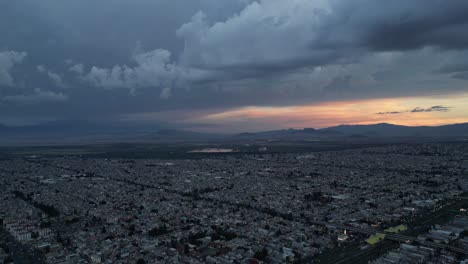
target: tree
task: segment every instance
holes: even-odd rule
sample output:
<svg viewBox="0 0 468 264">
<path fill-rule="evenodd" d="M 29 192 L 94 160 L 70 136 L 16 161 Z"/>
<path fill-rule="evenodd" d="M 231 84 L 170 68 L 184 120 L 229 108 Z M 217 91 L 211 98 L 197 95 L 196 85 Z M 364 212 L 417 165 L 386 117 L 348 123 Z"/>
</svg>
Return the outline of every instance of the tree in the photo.
<svg viewBox="0 0 468 264">
<path fill-rule="evenodd" d="M 261 251 L 257 251 L 254 255 L 254 259 L 255 258 L 259 260 L 264 261 L 268 256 L 268 252 L 266 248 L 264 247 Z"/>
<path fill-rule="evenodd" d="M 162 225 L 161 227 L 156 227 L 150 230 L 149 230 L 148 234 L 153 237 L 154 237 L 158 236 L 163 235 L 169 232 L 167 229 L 166 225 Z"/>
<path fill-rule="evenodd" d="M 468 237 L 468 229 L 466 230 L 464 230 L 460 235 L 461 238 Z"/>
<path fill-rule="evenodd" d="M 3 263 L 12 263 L 13 261 L 12 257 L 10 256 L 9 255 L 6 259 L 5 258 Z"/>
</svg>

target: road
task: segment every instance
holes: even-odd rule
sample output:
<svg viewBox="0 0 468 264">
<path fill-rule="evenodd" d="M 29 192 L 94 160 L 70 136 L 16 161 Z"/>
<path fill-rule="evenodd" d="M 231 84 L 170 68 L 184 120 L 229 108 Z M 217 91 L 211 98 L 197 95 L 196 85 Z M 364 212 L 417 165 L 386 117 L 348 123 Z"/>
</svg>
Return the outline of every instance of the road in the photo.
<svg viewBox="0 0 468 264">
<path fill-rule="evenodd" d="M 427 241 L 423 241 L 415 237 L 416 233 L 409 231 L 406 233 L 395 234 L 373 229 L 365 229 L 357 228 L 341 225 L 335 225 L 326 223 L 322 223 L 330 227 L 349 230 L 349 231 L 366 235 L 372 235 L 378 232 L 387 234 L 384 241 L 364 249 L 358 250 L 354 253 L 348 256 L 346 256 L 336 261 L 337 264 L 356 263 L 365 263 L 365 260 L 372 256 L 378 256 L 379 252 L 387 251 L 396 246 L 394 242 L 402 243 L 406 243 L 409 241 L 415 242 L 422 245 L 434 248 L 445 249 L 454 252 L 464 254 L 468 256 L 468 250 L 463 248 L 459 248 L 445 244 Z M 456 209 L 466 206 L 466 198 L 460 197 L 455 202 L 445 206 L 439 210 L 432 213 L 423 218 L 417 220 L 411 223 L 412 228 L 413 227 L 423 226 L 451 212 Z M 320 222 L 316 223 L 320 225 Z"/>
</svg>

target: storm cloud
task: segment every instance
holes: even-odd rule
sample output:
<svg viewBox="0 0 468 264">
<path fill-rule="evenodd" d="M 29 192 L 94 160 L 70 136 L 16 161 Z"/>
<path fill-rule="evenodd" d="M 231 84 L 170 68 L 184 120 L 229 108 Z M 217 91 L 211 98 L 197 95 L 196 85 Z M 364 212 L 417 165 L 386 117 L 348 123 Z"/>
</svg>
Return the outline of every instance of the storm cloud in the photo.
<svg viewBox="0 0 468 264">
<path fill-rule="evenodd" d="M 159 0 L 52 1 L 16 0 L 0 2 L 0 119 L 23 118 L 116 118 L 131 114 L 178 110 L 185 111 L 218 109 L 248 106 L 280 106 L 316 103 L 341 100 L 446 94 L 468 92 L 466 61 L 468 57 L 468 2 L 464 0 L 445 1 L 441 0 L 388 1 L 380 0 L 289 0 Z M 30 105 L 40 105 L 40 112 Z"/>
</svg>

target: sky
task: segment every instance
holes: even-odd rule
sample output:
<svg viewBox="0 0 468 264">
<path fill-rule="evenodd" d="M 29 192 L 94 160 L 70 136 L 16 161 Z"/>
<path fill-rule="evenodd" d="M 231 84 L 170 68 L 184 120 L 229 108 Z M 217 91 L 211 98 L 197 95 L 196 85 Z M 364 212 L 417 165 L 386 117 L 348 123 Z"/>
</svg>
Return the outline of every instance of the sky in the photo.
<svg viewBox="0 0 468 264">
<path fill-rule="evenodd" d="M 43 123 L 58 120 L 88 120 L 96 122 L 126 122 L 162 124 L 183 129 L 212 132 L 236 132 L 309 127 L 321 128 L 342 124 L 368 124 L 385 122 L 404 125 L 437 125 L 468 122 L 468 0 L 287 0 L 76 0 L 0 0 L 0 124 L 12 126 Z"/>
</svg>

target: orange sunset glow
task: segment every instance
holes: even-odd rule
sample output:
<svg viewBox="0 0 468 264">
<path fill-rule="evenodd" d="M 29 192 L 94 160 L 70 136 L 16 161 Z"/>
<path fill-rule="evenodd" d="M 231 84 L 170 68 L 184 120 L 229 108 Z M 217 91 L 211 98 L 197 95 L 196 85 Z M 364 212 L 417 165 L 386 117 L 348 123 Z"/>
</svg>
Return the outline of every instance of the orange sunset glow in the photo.
<svg viewBox="0 0 468 264">
<path fill-rule="evenodd" d="M 216 124 L 222 127 L 226 126 L 233 131 L 237 131 L 236 126 L 241 125 L 252 130 L 261 130 L 279 128 L 302 128 L 306 127 L 321 128 L 344 124 L 362 124 L 387 123 L 410 126 L 431 126 L 468 122 L 468 94 L 463 94 L 455 97 L 420 97 L 396 98 L 330 102 L 311 105 L 280 107 L 245 107 L 199 117 L 196 122 Z M 417 108 L 425 109 L 433 106 L 443 106 L 448 108 L 444 111 L 412 112 L 410 111 Z"/>
</svg>

